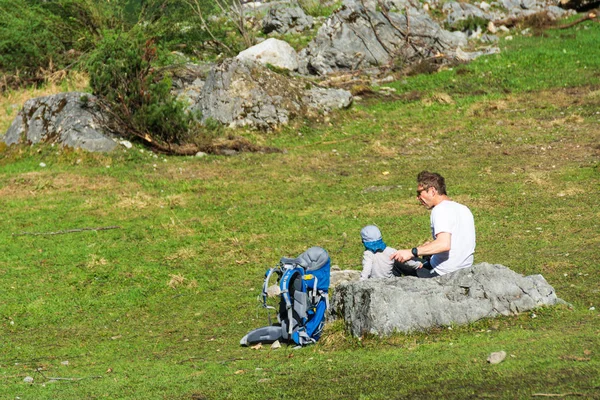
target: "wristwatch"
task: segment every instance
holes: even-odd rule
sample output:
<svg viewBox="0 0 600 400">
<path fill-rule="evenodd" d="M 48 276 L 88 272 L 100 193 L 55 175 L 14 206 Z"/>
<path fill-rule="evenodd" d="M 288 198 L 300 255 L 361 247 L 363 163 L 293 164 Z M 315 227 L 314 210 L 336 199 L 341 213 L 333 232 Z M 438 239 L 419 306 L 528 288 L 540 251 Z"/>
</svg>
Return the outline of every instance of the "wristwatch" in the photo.
<svg viewBox="0 0 600 400">
<path fill-rule="evenodd" d="M 418 251 L 416 247 L 413 247 L 411 250 L 412 253 L 414 257 L 418 257 Z"/>
</svg>

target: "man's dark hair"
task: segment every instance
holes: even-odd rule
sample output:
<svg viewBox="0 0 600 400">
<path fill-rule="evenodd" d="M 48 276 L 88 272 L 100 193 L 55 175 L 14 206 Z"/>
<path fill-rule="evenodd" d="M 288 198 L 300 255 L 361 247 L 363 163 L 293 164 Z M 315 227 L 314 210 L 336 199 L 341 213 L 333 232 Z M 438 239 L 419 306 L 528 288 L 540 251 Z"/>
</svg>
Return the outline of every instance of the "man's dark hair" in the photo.
<svg viewBox="0 0 600 400">
<path fill-rule="evenodd" d="M 440 174 L 427 171 L 421 171 L 417 177 L 417 183 L 424 188 L 434 187 L 439 194 L 443 195 L 447 195 L 446 190 L 445 180 Z"/>
</svg>

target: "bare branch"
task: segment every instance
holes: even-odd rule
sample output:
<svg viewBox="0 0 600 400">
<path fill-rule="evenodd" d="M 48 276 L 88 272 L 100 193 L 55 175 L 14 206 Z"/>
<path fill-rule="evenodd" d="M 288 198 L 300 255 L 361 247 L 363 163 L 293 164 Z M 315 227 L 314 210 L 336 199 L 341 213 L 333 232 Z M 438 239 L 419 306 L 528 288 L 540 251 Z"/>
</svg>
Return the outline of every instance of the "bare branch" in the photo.
<svg viewBox="0 0 600 400">
<path fill-rule="evenodd" d="M 231 49 L 221 41 L 216 38 L 208 26 L 204 18 L 203 13 L 198 0 L 183 0 L 193 11 L 199 18 L 201 22 L 203 29 L 205 29 L 211 37 L 213 41 L 226 49 L 228 53 L 234 53 Z"/>
<path fill-rule="evenodd" d="M 59 231 L 53 232 L 22 232 L 17 234 L 13 233 L 12 236 L 16 236 L 33 235 L 35 236 L 40 235 L 54 235 L 70 233 L 86 231 L 99 231 L 104 230 L 119 229 L 121 226 L 110 226 L 108 227 L 86 228 L 82 228 L 66 230 Z"/>
</svg>

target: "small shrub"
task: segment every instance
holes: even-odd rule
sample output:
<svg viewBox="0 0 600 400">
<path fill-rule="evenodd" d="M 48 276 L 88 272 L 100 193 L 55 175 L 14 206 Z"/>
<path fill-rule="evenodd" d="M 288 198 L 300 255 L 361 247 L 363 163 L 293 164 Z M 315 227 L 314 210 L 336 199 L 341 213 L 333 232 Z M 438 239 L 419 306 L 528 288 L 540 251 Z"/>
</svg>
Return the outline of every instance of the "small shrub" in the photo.
<svg viewBox="0 0 600 400">
<path fill-rule="evenodd" d="M 450 28 L 454 30 L 465 32 L 470 31 L 475 31 L 479 28 L 485 30 L 489 22 L 487 19 L 479 17 L 472 16 L 463 20 L 456 21 Z"/>
<path fill-rule="evenodd" d="M 290 71 L 286 68 L 279 67 L 271 64 L 267 62 L 266 67 L 275 73 L 286 76 L 290 76 Z"/>
<path fill-rule="evenodd" d="M 0 0 L 0 70 L 3 74 L 2 88 L 41 83 L 51 74 L 77 62 L 79 55 L 93 47 L 98 35 L 98 30 L 102 23 L 103 19 L 96 6 L 88 0 L 61 0 L 49 2 L 30 2 L 23 0 Z"/>
<path fill-rule="evenodd" d="M 161 51 L 153 39 L 147 39 L 139 27 L 127 33 L 108 32 L 88 60 L 87 65 L 90 76 L 90 85 L 93 91 L 109 108 L 114 128 L 129 136 L 135 136 L 148 142 L 169 143 L 183 143 L 187 137 L 192 116 L 186 113 L 184 103 L 177 101 L 170 92 L 171 82 L 168 76 L 160 73 L 157 64 L 161 56 Z"/>
<path fill-rule="evenodd" d="M 341 4 L 341 1 L 330 2 L 331 4 L 326 5 L 320 0 L 298 0 L 298 3 L 305 13 L 314 17 L 326 17 L 332 14 L 335 10 L 339 8 Z"/>
</svg>

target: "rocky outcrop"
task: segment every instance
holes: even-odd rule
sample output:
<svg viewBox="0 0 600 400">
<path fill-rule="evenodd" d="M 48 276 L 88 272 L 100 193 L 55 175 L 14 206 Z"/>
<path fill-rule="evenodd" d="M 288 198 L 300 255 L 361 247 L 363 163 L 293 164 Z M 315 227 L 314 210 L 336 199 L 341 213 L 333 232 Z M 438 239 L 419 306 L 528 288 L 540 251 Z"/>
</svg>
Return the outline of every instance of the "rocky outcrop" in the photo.
<svg viewBox="0 0 600 400">
<path fill-rule="evenodd" d="M 554 19 L 560 18 L 568 14 L 568 12 L 557 7 L 555 1 L 537 0 L 502 0 L 502 1 L 494 3 L 494 7 L 484 1 L 473 4 L 452 1 L 443 4 L 442 11 L 447 17 L 445 23 L 454 29 L 469 29 L 461 26 L 461 21 L 465 21 L 484 20 L 501 24 L 504 21 L 510 21 L 520 19 L 535 14 L 544 12 Z M 481 33 L 474 35 L 479 36 Z"/>
<path fill-rule="evenodd" d="M 98 110 L 95 104 L 95 97 L 87 93 L 71 92 L 29 99 L 15 118 L 4 136 L 5 144 L 55 142 L 63 146 L 78 148 L 94 152 L 106 152 L 115 148 L 117 144 L 103 127 L 103 122 L 99 118 Z"/>
<path fill-rule="evenodd" d="M 455 34 L 444 30 L 426 14 L 418 13 L 399 14 L 365 6 L 360 0 L 346 0 L 341 8 L 332 14 L 320 28 L 316 38 L 303 50 L 299 53 L 300 63 L 299 71 L 304 74 L 325 75 L 338 70 L 353 70 L 387 65 L 396 59 L 403 63 L 410 63 L 422 58 L 432 57 L 439 54 L 453 53 L 458 46 L 467 44 L 463 34 Z"/>
<path fill-rule="evenodd" d="M 248 59 L 227 59 L 212 70 L 205 83 L 198 103 L 192 106 L 192 110 L 201 112 L 203 122 L 211 119 L 231 127 L 251 126 L 263 129 L 272 129 L 286 124 L 297 115 L 309 115 L 316 112 L 348 107 L 352 101 L 352 96 L 348 91 L 323 89 L 325 94 L 302 79 L 294 79 L 273 71 L 259 63 Z"/>
<path fill-rule="evenodd" d="M 300 33 L 313 27 L 314 21 L 312 17 L 306 14 L 300 7 L 294 6 L 276 6 L 269 9 L 262 21 L 262 29 L 263 33 L 268 34 L 274 32 L 281 34 L 294 33 Z"/>
<path fill-rule="evenodd" d="M 206 63 L 204 64 L 195 64 L 187 61 L 183 66 L 173 68 L 171 72 L 172 82 L 172 88 L 171 92 L 176 98 L 189 104 L 194 104 L 198 101 L 206 78 L 215 64 Z"/>
<path fill-rule="evenodd" d="M 351 333 L 357 337 L 365 334 L 388 335 L 394 332 L 407 332 L 454 324 L 467 324 L 481 319 L 516 314 L 542 306 L 549 306 L 564 302 L 557 297 L 554 290 L 541 275 L 523 276 L 501 265 L 482 263 L 454 273 L 430 279 L 421 279 L 413 277 L 406 277 L 387 279 L 374 279 L 343 283 L 336 286 L 331 302 L 331 313 L 343 319 Z"/>
</svg>

